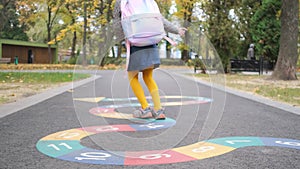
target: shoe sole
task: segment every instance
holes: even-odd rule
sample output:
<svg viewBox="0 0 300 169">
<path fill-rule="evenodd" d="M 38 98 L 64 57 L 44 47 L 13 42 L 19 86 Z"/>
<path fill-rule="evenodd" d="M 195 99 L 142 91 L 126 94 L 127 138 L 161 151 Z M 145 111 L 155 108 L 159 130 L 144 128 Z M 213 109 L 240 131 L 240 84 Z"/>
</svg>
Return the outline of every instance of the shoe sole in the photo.
<svg viewBox="0 0 300 169">
<path fill-rule="evenodd" d="M 166 117 L 165 114 L 161 114 L 158 116 L 154 118 L 157 120 L 165 120 Z"/>
<path fill-rule="evenodd" d="M 135 116 L 133 115 L 134 118 L 139 118 L 144 119 L 153 118 L 152 114 L 150 113 L 142 116 Z"/>
</svg>

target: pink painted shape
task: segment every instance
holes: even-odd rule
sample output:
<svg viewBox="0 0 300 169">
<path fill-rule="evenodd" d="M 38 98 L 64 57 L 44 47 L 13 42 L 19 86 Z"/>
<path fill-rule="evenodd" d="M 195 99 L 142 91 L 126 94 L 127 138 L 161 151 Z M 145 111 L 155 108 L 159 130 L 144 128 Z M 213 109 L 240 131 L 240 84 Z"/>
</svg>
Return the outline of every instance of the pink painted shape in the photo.
<svg viewBox="0 0 300 169">
<path fill-rule="evenodd" d="M 97 108 L 93 108 L 89 110 L 90 113 L 96 115 L 98 115 L 104 113 L 111 113 L 115 112 L 115 109 L 113 108 L 107 108 L 95 107 Z"/>
<path fill-rule="evenodd" d="M 87 132 L 95 133 L 96 134 L 98 133 L 111 132 L 128 131 L 130 132 L 135 131 L 136 131 L 136 130 L 128 125 L 107 125 L 103 126 L 99 126 L 85 127 L 81 128 L 81 130 L 83 130 Z"/>
<path fill-rule="evenodd" d="M 154 150 L 156 151 L 152 151 L 132 152 L 127 152 L 125 158 L 124 165 L 146 165 L 161 164 L 174 163 L 191 161 L 196 160 L 198 160 L 194 158 L 171 150 Z"/>
</svg>

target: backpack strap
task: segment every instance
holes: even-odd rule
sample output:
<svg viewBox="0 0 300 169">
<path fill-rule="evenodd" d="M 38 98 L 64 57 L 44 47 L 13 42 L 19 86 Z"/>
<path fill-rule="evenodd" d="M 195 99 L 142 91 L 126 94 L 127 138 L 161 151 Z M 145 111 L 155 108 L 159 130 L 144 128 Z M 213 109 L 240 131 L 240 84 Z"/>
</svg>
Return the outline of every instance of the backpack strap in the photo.
<svg viewBox="0 0 300 169">
<path fill-rule="evenodd" d="M 171 45 L 176 46 L 177 45 L 175 41 L 174 41 L 170 38 L 166 36 L 164 36 L 164 39 L 170 43 Z"/>
<path fill-rule="evenodd" d="M 125 70 L 127 71 L 129 63 L 130 55 L 130 43 L 127 39 L 125 40 L 126 46 L 126 69 Z"/>
<path fill-rule="evenodd" d="M 121 15 L 122 19 L 127 16 L 130 15 L 130 10 L 129 12 L 127 8 L 128 0 L 121 0 L 121 4 L 120 2 L 121 6 L 120 4 L 121 11 Z"/>
</svg>

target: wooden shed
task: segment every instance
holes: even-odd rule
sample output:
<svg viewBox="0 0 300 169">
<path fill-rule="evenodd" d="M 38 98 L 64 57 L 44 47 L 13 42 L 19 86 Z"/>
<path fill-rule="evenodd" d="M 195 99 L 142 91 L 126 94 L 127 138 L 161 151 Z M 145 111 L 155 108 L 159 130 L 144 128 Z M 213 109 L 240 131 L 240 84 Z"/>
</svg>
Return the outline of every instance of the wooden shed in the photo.
<svg viewBox="0 0 300 169">
<path fill-rule="evenodd" d="M 24 41 L 11 40 L 5 39 L 0 39 L 0 58 L 11 58 L 12 63 L 17 55 L 19 63 L 25 63 L 44 64 L 49 64 L 50 62 L 50 58 L 48 55 L 48 45 L 43 43 L 36 43 Z M 52 60 L 51 64 L 57 57 L 57 53 L 58 53 L 56 45 L 51 45 Z"/>
</svg>

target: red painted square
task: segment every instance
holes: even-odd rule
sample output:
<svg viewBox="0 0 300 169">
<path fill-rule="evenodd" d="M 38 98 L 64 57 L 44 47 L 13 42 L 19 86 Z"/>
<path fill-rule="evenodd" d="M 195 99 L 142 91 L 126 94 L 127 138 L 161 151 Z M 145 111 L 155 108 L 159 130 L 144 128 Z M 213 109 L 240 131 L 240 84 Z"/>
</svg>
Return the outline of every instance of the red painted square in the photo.
<svg viewBox="0 0 300 169">
<path fill-rule="evenodd" d="M 150 151 L 132 152 L 126 152 L 126 156 L 125 158 L 124 165 L 145 165 L 162 164 L 173 163 L 184 162 L 189 161 L 196 160 L 196 159 L 189 156 L 170 150 L 158 150 L 154 151 Z"/>
<path fill-rule="evenodd" d="M 89 110 L 90 113 L 96 115 L 101 115 L 103 113 L 111 113 L 116 112 L 114 110 L 116 109 L 112 108 L 107 108 L 95 107 L 97 108 L 93 108 Z"/>
<path fill-rule="evenodd" d="M 128 125 L 107 125 L 103 126 L 99 126 L 85 127 L 80 129 L 88 132 L 91 132 L 96 134 L 97 133 L 110 132 L 127 131 L 136 131 L 136 130 Z"/>
</svg>

